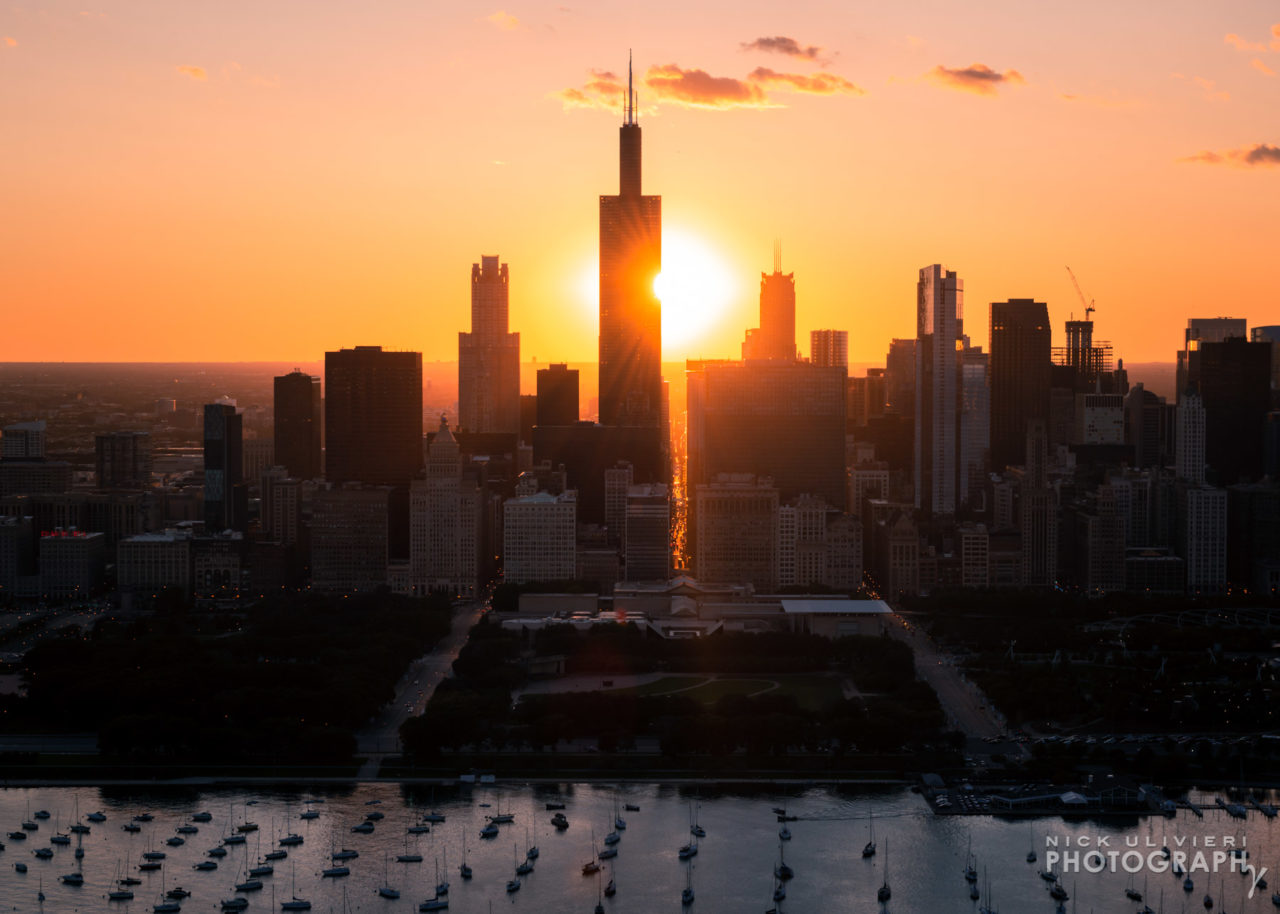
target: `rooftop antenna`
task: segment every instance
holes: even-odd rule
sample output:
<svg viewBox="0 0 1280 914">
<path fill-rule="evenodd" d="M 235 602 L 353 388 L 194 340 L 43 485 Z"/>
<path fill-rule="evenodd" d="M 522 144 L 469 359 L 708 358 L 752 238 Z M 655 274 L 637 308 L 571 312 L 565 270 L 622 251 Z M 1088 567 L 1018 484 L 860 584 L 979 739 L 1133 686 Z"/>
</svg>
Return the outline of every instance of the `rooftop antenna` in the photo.
<svg viewBox="0 0 1280 914">
<path fill-rule="evenodd" d="M 633 85 L 632 52 L 629 48 L 628 73 L 628 82 L 625 119 L 625 125 L 636 125 L 635 97 Z"/>
<path fill-rule="evenodd" d="M 775 238 L 774 242 L 773 263 L 774 273 L 777 274 L 781 272 L 781 242 L 780 238 Z"/>
</svg>

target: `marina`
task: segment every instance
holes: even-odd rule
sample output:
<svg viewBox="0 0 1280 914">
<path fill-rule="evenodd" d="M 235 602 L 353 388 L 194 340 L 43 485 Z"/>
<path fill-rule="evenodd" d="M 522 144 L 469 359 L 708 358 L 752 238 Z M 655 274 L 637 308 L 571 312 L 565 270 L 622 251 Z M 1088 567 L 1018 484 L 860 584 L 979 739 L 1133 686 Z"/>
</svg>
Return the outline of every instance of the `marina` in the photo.
<svg viewBox="0 0 1280 914">
<path fill-rule="evenodd" d="M 413 832 L 429 802 L 409 788 L 378 782 L 322 792 L 41 788 L 0 790 L 0 827 L 20 831 L 28 808 L 46 810 L 69 830 L 76 806 L 101 811 L 90 834 L 77 833 L 85 852 L 81 859 L 42 830 L 26 830 L 27 842 L 7 842 L 0 856 L 0 894 L 17 910 L 67 914 L 101 907 L 124 912 L 227 910 L 343 910 L 344 895 L 351 911 L 444 910 L 482 914 L 493 904 L 533 911 L 623 914 L 667 910 L 705 911 L 832 910 L 860 912 L 997 910 L 1051 913 L 1060 902 L 1087 910 L 1133 914 L 1140 893 L 1154 911 L 1179 911 L 1189 897 L 1186 883 L 1207 890 L 1231 913 L 1274 911 L 1270 889 L 1247 897 L 1251 880 L 1231 871 L 1182 873 L 1068 872 L 1032 862 L 1046 855 L 1083 838 L 1106 836 L 1122 849 L 1128 841 L 1147 849 L 1230 836 L 1241 848 L 1238 864 L 1274 865 L 1280 858 L 1271 793 L 1232 795 L 1193 792 L 1168 814 L 1023 816 L 998 814 L 938 815 L 927 792 L 895 787 L 872 789 L 677 786 L 673 785 L 490 785 L 436 790 L 431 808 L 440 817 L 429 833 Z M 208 856 L 244 820 L 243 809 L 252 803 L 262 839 L 238 846 L 220 867 Z M 302 839 L 274 869 L 263 861 L 281 835 Z M 372 834 L 353 833 L 375 799 L 383 815 Z M 185 845 L 168 846 L 164 839 L 194 820 L 203 826 Z M 475 836 L 496 817 L 507 841 L 476 842 Z M 147 812 L 139 833 L 120 828 Z M 571 828 L 552 825 L 554 814 L 573 818 Z M 322 809 L 322 814 L 302 820 L 298 809 Z M 628 811 L 625 829 L 616 828 L 623 807 Z"/>
</svg>

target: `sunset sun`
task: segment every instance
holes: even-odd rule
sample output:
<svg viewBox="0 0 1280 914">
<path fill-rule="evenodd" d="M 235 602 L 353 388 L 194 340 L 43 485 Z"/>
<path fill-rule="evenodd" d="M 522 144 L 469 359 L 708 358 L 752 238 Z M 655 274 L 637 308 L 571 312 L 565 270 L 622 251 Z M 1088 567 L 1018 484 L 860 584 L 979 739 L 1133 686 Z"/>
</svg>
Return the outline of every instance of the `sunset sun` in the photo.
<svg viewBox="0 0 1280 914">
<path fill-rule="evenodd" d="M 730 306 L 736 291 L 736 282 L 722 255 L 703 239 L 681 228 L 667 228 L 663 236 L 663 270 L 655 280 L 655 291 L 662 302 L 662 328 L 664 349 L 671 350 L 689 345 L 711 332 Z"/>
</svg>

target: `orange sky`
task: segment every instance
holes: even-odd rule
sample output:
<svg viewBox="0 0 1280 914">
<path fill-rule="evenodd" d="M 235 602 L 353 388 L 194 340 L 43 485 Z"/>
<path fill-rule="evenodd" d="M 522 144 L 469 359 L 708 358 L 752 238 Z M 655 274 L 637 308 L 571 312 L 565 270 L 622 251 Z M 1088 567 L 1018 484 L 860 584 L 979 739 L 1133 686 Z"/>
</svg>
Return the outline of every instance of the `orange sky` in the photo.
<svg viewBox="0 0 1280 914">
<path fill-rule="evenodd" d="M 985 346 L 988 301 L 1031 296 L 1048 302 L 1055 325 L 1081 309 L 1063 265 L 1070 265 L 1097 306 L 1097 333 L 1129 361 L 1171 360 L 1187 317 L 1227 315 L 1280 324 L 1276 269 L 1280 229 L 1280 9 L 1273 3 L 856 3 L 511 3 L 503 7 L 422 2 L 177 4 L 164 0 L 97 5 L 54 1 L 0 11 L 1 360 L 316 360 L 324 350 L 363 343 L 422 350 L 427 359 L 452 359 L 467 318 L 470 263 L 495 252 L 511 265 L 512 321 L 526 359 L 594 359 L 595 305 L 582 289 L 595 264 L 597 195 L 617 192 L 617 82 L 634 47 L 645 137 L 645 191 L 663 195 L 665 225 L 706 255 L 734 294 L 688 341 L 669 333 L 664 358 L 736 355 L 745 327 L 755 325 L 758 271 L 770 268 L 773 237 L 782 237 L 784 270 L 796 272 L 800 349 L 813 326 L 849 329 L 852 361 L 881 360 L 891 337 L 913 335 L 915 271 L 935 261 L 957 270 L 966 283 L 966 329 Z"/>
</svg>

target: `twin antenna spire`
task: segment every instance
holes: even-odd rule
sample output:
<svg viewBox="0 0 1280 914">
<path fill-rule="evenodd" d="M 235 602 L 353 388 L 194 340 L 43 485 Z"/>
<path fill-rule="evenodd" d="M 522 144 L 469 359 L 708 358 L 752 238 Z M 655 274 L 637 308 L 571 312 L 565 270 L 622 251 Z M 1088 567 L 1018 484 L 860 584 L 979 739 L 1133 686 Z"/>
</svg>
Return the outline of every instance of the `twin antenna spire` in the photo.
<svg viewBox="0 0 1280 914">
<path fill-rule="evenodd" d="M 631 51 L 629 50 L 627 95 L 624 101 L 624 125 L 629 126 L 635 126 L 637 123 L 637 114 L 638 100 L 633 88 L 632 63 Z"/>
</svg>

